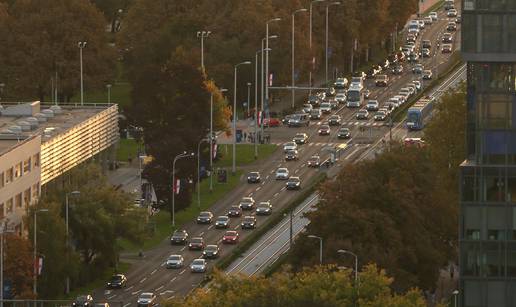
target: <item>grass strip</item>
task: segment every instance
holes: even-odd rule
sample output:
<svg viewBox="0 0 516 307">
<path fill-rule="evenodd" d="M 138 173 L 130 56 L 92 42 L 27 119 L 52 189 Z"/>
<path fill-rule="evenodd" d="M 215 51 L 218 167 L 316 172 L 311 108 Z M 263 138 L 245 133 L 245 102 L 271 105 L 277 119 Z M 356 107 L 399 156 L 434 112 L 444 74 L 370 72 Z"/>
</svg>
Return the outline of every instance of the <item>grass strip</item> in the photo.
<svg viewBox="0 0 516 307">
<path fill-rule="evenodd" d="M 127 162 L 129 158 L 137 160 L 137 154 L 139 145 L 137 141 L 134 139 L 125 139 L 121 138 L 118 145 L 117 154 L 116 152 L 117 157 L 117 161 L 122 161 Z"/>
<path fill-rule="evenodd" d="M 253 163 L 259 160 L 267 158 L 275 152 L 278 146 L 273 144 L 258 144 L 258 155 L 256 160 L 254 157 L 254 144 L 236 144 L 236 166 L 245 166 Z M 233 159 L 232 144 L 222 144 L 218 146 L 218 151 L 222 156 L 219 160 L 215 162 L 215 167 L 228 167 L 232 166 L 232 157 Z"/>
</svg>

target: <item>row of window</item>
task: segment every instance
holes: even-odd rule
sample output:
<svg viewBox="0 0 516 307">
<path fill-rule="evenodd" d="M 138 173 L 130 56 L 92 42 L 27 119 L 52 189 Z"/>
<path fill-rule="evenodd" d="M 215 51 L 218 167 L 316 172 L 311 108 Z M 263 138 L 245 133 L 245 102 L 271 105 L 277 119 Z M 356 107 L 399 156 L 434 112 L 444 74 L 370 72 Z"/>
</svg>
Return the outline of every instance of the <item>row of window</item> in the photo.
<svg viewBox="0 0 516 307">
<path fill-rule="evenodd" d="M 38 153 L 27 159 L 18 163 L 11 167 L 6 170 L 0 172 L 0 189 L 7 185 L 11 183 L 15 180 L 32 171 L 32 169 L 40 166 L 40 154 Z"/>
<path fill-rule="evenodd" d="M 494 206 L 495 205 L 489 207 L 483 206 L 466 206 L 461 210 L 463 225 L 462 234 L 462 239 L 467 240 L 486 240 L 490 241 L 511 240 L 516 240 L 516 207 Z"/>
<path fill-rule="evenodd" d="M 468 93 L 516 93 L 516 64 L 512 63 L 495 63 L 491 62 L 487 63 L 469 62 L 467 68 Z M 494 96 L 492 99 L 497 97 Z"/>
<path fill-rule="evenodd" d="M 506 307 L 510 306 L 512 307 L 516 307 L 516 281 L 509 282 L 492 280 L 494 281 L 466 280 L 463 283 L 463 289 L 459 292 L 462 297 L 462 302 L 461 306 L 468 307 L 483 307 L 487 306 Z"/>
<path fill-rule="evenodd" d="M 0 219 L 2 219 L 6 216 L 14 212 L 18 208 L 22 208 L 25 210 L 28 208 L 32 201 L 36 201 L 40 193 L 40 186 L 39 182 L 31 187 L 9 199 L 3 203 L 0 203 Z"/>
<path fill-rule="evenodd" d="M 475 10 L 482 11 L 488 10 L 493 11 L 516 11 L 516 2 L 512 0 L 464 0 L 463 11 L 471 11 Z"/>
<path fill-rule="evenodd" d="M 474 14 L 464 11 L 463 17 L 462 36 L 463 34 L 462 47 L 464 52 L 477 53 L 511 53 L 516 51 L 516 14 Z"/>
<path fill-rule="evenodd" d="M 485 174 L 481 176 L 469 175 L 463 175 L 462 184 L 461 197 L 462 201 L 473 202 L 509 202 L 516 203 L 516 177 L 511 177 L 505 178 L 502 176 L 495 176 Z"/>
<path fill-rule="evenodd" d="M 516 277 L 516 243 L 507 243 L 507 244 L 492 242 L 483 243 L 461 242 L 461 252 L 462 258 L 461 273 L 463 276 L 476 277 L 493 277 L 512 278 Z"/>
</svg>

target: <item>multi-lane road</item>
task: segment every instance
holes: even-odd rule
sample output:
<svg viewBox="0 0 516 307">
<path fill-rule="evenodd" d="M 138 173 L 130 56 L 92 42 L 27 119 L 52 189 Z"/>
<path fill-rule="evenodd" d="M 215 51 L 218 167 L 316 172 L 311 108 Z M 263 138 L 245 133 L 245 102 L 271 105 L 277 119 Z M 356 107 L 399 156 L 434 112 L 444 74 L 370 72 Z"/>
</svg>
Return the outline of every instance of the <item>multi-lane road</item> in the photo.
<svg viewBox="0 0 516 307">
<path fill-rule="evenodd" d="M 389 129 L 381 125 L 376 125 L 373 119 L 359 121 L 355 120 L 356 109 L 350 109 L 343 106 L 333 112 L 343 118 L 343 126 L 350 127 L 353 136 L 360 135 L 359 126 L 375 127 L 374 140 L 366 144 L 357 144 L 353 138 L 344 141 L 337 138 L 337 129 L 332 129 L 330 136 L 319 136 L 317 130 L 322 121 L 316 122 L 305 128 L 293 128 L 281 127 L 269 129 L 272 142 L 280 144 L 290 141 L 296 133 L 303 132 L 309 134 L 309 143 L 299 147 L 299 160 L 285 162 L 282 149 L 278 150 L 269 158 L 254 169 L 262 174 L 262 181 L 258 184 L 247 184 L 244 177 L 240 178 L 242 183 L 224 198 L 217 202 L 211 209 L 215 217 L 227 214 L 228 207 L 237 205 L 242 197 L 251 196 L 257 201 L 271 201 L 274 211 L 278 211 L 297 196 L 299 192 L 286 190 L 284 182 L 275 180 L 274 173 L 278 167 L 288 167 L 291 176 L 298 176 L 305 183 L 321 170 L 307 167 L 307 161 L 313 154 L 320 154 L 324 147 L 346 147 L 336 168 L 368 155 L 381 145 L 380 140 Z M 162 301 L 186 295 L 203 281 L 204 273 L 191 273 L 188 266 L 193 260 L 201 256 L 201 251 L 189 251 L 187 246 L 170 245 L 166 240 L 156 248 L 146 253 L 144 257 L 133 265 L 127 274 L 128 280 L 127 287 L 117 290 L 98 289 L 93 295 L 96 300 L 122 301 L 125 307 L 136 305 L 137 296 L 143 292 L 154 292 Z M 436 47 L 448 21 L 443 12 L 439 12 L 439 21 L 424 29 L 420 39 L 431 39 L 435 51 L 432 56 L 421 60 L 427 69 L 443 72 L 449 59 L 449 54 L 443 54 Z M 388 88 L 376 88 L 373 82 L 368 80 L 365 84 L 371 91 L 371 98 L 383 102 L 397 94 L 399 90 L 411 81 L 420 78 L 411 72 L 411 64 L 404 63 L 405 69 L 402 75 L 392 76 Z M 222 256 L 229 254 L 234 247 L 221 243 L 225 230 L 215 229 L 214 225 L 199 225 L 193 221 L 184 226 L 191 237 L 202 236 L 207 244 L 219 244 Z M 241 258 L 241 263 L 231 266 L 229 270 L 250 272 L 266 265 L 263 261 L 257 261 L 255 256 Z M 180 269 L 166 269 L 165 262 L 170 254 L 181 254 L 185 259 L 185 267 Z M 230 229 L 239 231 L 242 241 L 252 230 L 240 230 L 241 217 L 231 219 Z M 307 210 L 312 202 L 316 201 L 315 195 L 313 200 L 308 199 L 305 207 L 298 210 Z M 258 216 L 258 228 L 267 217 Z M 254 215 L 254 212 L 244 211 L 244 215 Z M 213 266 L 213 260 L 208 260 L 208 267 Z M 302 226 L 293 230 L 300 231 Z M 253 254 L 252 250 L 245 255 Z M 254 262 L 248 261 L 254 257 Z"/>
</svg>

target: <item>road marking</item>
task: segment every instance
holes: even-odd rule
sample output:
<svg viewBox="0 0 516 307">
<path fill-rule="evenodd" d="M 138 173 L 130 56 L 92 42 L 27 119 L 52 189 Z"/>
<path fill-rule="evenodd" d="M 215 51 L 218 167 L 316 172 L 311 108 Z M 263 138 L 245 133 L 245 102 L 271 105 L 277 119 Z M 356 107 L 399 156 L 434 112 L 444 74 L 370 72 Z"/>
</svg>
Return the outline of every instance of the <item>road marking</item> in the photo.
<svg viewBox="0 0 516 307">
<path fill-rule="evenodd" d="M 237 226 L 234 227 L 235 230 L 239 228 L 238 224 Z"/>
<path fill-rule="evenodd" d="M 222 239 L 219 239 L 217 242 L 218 244 L 222 242 Z"/>
<path fill-rule="evenodd" d="M 147 279 L 147 277 L 144 277 L 141 281 L 140 279 L 140 283 L 142 283 L 146 281 Z"/>
<path fill-rule="evenodd" d="M 130 290 L 135 286 L 133 285 L 129 287 L 124 290 L 126 292 Z"/>
<path fill-rule="evenodd" d="M 347 160 L 353 155 L 361 148 L 357 147 L 352 153 L 345 157 L 345 160 Z"/>
<path fill-rule="evenodd" d="M 273 174 L 274 172 L 274 170 L 271 170 L 270 174 Z M 280 165 L 281 167 L 281 164 Z"/>
<path fill-rule="evenodd" d="M 184 273 L 185 273 L 185 269 L 184 269 L 178 274 L 181 275 Z"/>
<path fill-rule="evenodd" d="M 204 234 L 204 232 L 201 232 L 198 236 L 198 237 L 202 237 Z"/>
<path fill-rule="evenodd" d="M 212 229 L 214 225 L 210 225 L 208 228 L 208 230 Z"/>
<path fill-rule="evenodd" d="M 127 307 L 131 305 L 131 303 L 126 303 L 128 304 L 123 305 L 123 307 Z"/>
<path fill-rule="evenodd" d="M 175 277 L 170 280 L 171 283 L 175 281 L 177 278 L 178 277 Z"/>
<path fill-rule="evenodd" d="M 265 179 L 267 179 L 265 180 L 269 179 L 270 175 L 267 175 Z"/>
<path fill-rule="evenodd" d="M 266 182 L 264 182 L 266 181 L 262 182 L 261 186 L 262 184 L 262 186 L 265 185 Z"/>
<path fill-rule="evenodd" d="M 248 197 L 252 197 L 253 196 L 253 192 L 251 192 L 248 196 Z"/>
<path fill-rule="evenodd" d="M 167 290 L 165 291 L 160 293 L 161 297 L 162 296 L 168 293 L 173 293 L 176 291 L 172 290 Z"/>
<path fill-rule="evenodd" d="M 156 273 L 158 269 L 154 269 L 151 273 L 151 275 L 155 274 Z"/>
<path fill-rule="evenodd" d="M 135 295 L 139 293 L 140 292 L 142 291 L 140 290 L 136 290 L 138 291 L 132 292 L 132 295 Z"/>
<path fill-rule="evenodd" d="M 296 175 L 300 169 L 296 169 L 294 172 Z"/>
<path fill-rule="evenodd" d="M 277 197 L 279 194 L 279 192 L 275 193 L 273 197 Z"/>
<path fill-rule="evenodd" d="M 257 187 L 255 191 L 258 192 L 261 188 L 262 187 Z"/>
<path fill-rule="evenodd" d="M 281 191 L 284 191 L 286 188 L 287 187 L 282 187 Z"/>
<path fill-rule="evenodd" d="M 162 267 L 166 265 L 166 262 L 163 262 L 160 266 Z"/>
<path fill-rule="evenodd" d="M 106 298 L 109 300 L 110 300 L 117 296 L 117 294 L 113 295 L 109 297 Z"/>
<path fill-rule="evenodd" d="M 306 164 L 304 163 L 302 164 L 301 165 L 300 167 L 302 168 L 305 167 Z"/>
<path fill-rule="evenodd" d="M 164 285 L 163 285 L 159 287 L 154 291 L 157 292 L 163 288 L 164 288 Z"/>
<path fill-rule="evenodd" d="M 186 248 L 186 246 L 184 246 L 184 247 L 180 249 L 180 251 L 184 251 Z"/>
<path fill-rule="evenodd" d="M 168 296 L 167 300 L 171 300 L 171 299 L 175 298 L 175 295 L 173 295 L 169 297 Z"/>
</svg>

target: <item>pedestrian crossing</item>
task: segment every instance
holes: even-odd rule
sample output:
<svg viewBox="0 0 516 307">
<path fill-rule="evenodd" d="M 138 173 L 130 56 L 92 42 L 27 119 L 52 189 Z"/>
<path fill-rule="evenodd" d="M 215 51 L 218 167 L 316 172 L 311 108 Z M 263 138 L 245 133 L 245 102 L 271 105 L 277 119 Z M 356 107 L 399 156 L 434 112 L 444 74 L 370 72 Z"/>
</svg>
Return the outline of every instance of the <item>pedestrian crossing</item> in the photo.
<svg viewBox="0 0 516 307">
<path fill-rule="evenodd" d="M 302 145 L 297 145 L 303 147 L 303 146 L 314 147 L 312 146 L 319 147 L 338 147 L 342 148 L 349 147 L 369 147 L 372 145 L 370 144 L 353 144 L 342 142 L 344 143 L 334 142 L 309 142 L 309 143 Z M 292 143 L 290 142 L 285 142 L 283 143 L 277 142 L 275 143 L 271 143 L 277 146 L 283 146 L 288 143 Z"/>
<path fill-rule="evenodd" d="M 372 122 L 364 121 L 343 121 L 345 122 L 341 122 L 341 126 L 365 126 L 376 127 L 385 126 L 386 124 L 385 122 L 379 121 Z M 322 125 L 324 123 L 322 122 L 323 121 L 315 123 L 318 125 Z"/>
</svg>

